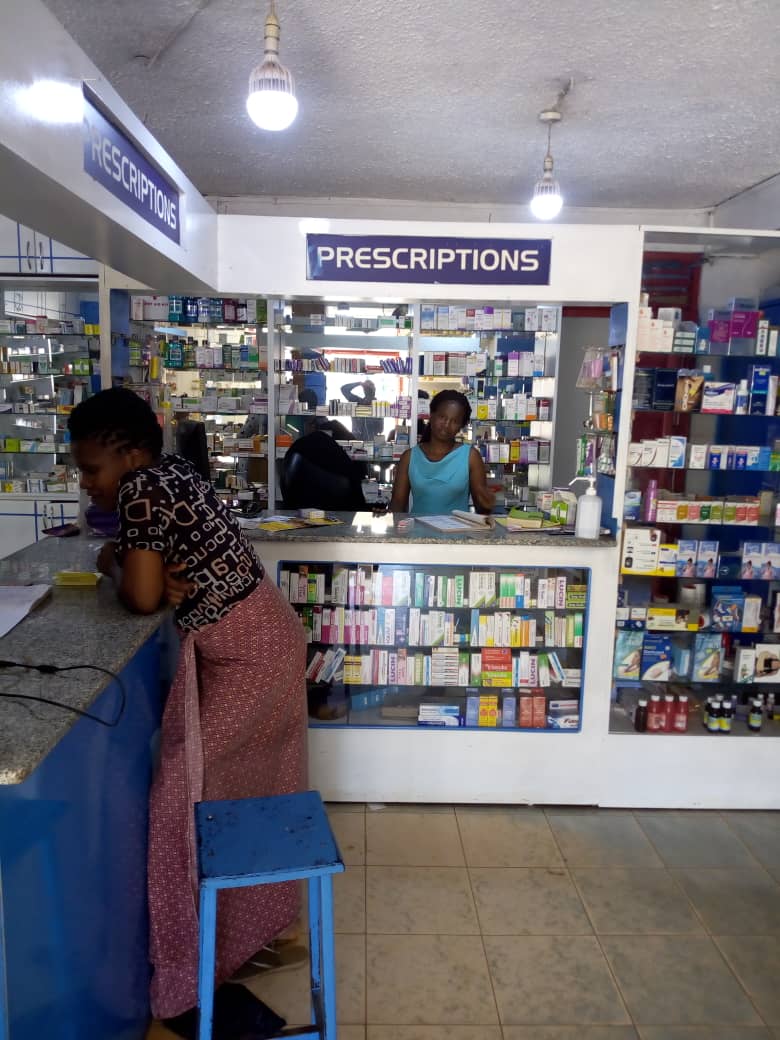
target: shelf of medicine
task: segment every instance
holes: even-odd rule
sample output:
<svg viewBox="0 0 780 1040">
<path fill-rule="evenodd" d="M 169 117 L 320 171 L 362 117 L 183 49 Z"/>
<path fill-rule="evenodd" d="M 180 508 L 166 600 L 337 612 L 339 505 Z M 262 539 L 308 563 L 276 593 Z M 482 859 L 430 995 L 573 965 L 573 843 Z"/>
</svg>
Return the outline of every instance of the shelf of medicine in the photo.
<svg viewBox="0 0 780 1040">
<path fill-rule="evenodd" d="M 743 478 L 746 474 L 769 473 L 774 473 L 780 475 L 780 470 L 776 469 L 757 468 L 753 467 L 744 469 L 713 469 L 698 467 L 680 467 L 646 466 L 639 464 L 629 464 L 627 468 L 634 470 L 643 470 L 647 471 L 660 470 L 666 472 L 675 473 L 690 472 L 711 475 L 730 475 L 734 474 Z M 751 447 L 749 444 L 744 447 Z"/>
<path fill-rule="evenodd" d="M 780 578 L 770 578 L 731 576 L 725 575 L 710 577 L 706 577 L 695 575 L 684 576 L 662 572 L 634 572 L 629 570 L 621 572 L 621 577 L 656 578 L 672 579 L 687 582 L 712 582 L 724 584 L 743 583 L 760 583 L 764 586 L 779 582 Z M 665 604 L 652 604 L 660 607 Z M 642 604 L 633 604 L 638 607 Z"/>
<path fill-rule="evenodd" d="M 780 419 L 779 415 L 767 415 L 761 414 L 757 415 L 741 414 L 734 412 L 713 412 L 691 411 L 681 411 L 673 409 L 665 409 L 641 408 L 632 406 L 632 411 L 636 414 L 648 414 L 663 415 L 686 416 L 690 417 L 701 416 L 712 418 L 766 419 Z"/>
<path fill-rule="evenodd" d="M 766 531 L 774 531 L 778 528 L 772 523 L 749 524 L 741 523 L 727 523 L 719 521 L 682 519 L 670 520 L 655 520 L 651 521 L 632 519 L 628 526 L 653 528 L 658 527 L 709 526 L 734 530 L 743 530 L 747 532 Z"/>
<path fill-rule="evenodd" d="M 727 354 L 711 353 L 694 353 L 678 351 L 660 351 L 637 348 L 637 354 L 645 358 L 649 356 L 662 357 L 673 357 L 688 361 L 695 361 L 699 363 L 705 363 L 714 360 L 734 359 L 749 360 L 762 364 L 780 361 L 780 355 L 758 355 L 754 353 L 731 353 Z M 640 367 L 649 367 L 644 364 Z"/>
<path fill-rule="evenodd" d="M 678 740 L 689 738 L 707 737 L 713 739 L 727 739 L 731 737 L 746 738 L 759 738 L 766 737 L 773 739 L 780 737 L 780 722 L 765 719 L 760 731 L 750 731 L 745 720 L 736 718 L 732 719 L 732 730 L 728 733 L 717 733 L 708 731 L 702 724 L 699 701 L 691 705 L 687 730 L 681 733 L 667 732 L 649 732 L 639 733 L 634 730 L 632 719 L 626 710 L 619 705 L 612 705 L 610 713 L 609 731 L 610 735 L 656 739 L 668 737 Z M 687 692 L 692 688 L 688 684 L 684 684 Z"/>
</svg>

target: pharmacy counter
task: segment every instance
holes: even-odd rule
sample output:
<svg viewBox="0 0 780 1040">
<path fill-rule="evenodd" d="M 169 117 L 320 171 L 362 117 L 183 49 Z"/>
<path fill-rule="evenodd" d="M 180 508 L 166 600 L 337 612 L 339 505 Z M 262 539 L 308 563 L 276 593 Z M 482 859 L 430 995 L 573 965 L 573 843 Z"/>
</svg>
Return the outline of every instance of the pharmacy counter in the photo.
<svg viewBox="0 0 780 1040">
<path fill-rule="evenodd" d="M 313 719 L 309 736 L 311 780 L 331 800 L 420 802 L 598 804 L 602 793 L 599 754 L 609 722 L 609 680 L 619 559 L 615 539 L 584 540 L 545 531 L 507 532 L 502 528 L 465 534 L 442 534 L 417 519 L 410 529 L 399 528 L 391 516 L 345 514 L 339 526 L 272 532 L 247 531 L 268 572 L 281 583 L 308 627 L 320 608 L 351 600 L 333 589 L 341 582 L 354 583 L 363 623 L 376 624 L 371 605 L 387 627 L 381 634 L 350 634 L 350 629 L 313 633 L 309 656 L 343 647 L 351 680 L 340 689 L 345 702 L 330 717 Z M 432 694 L 459 703 L 465 720 L 469 693 L 499 697 L 499 712 L 505 695 L 516 697 L 514 723 L 494 728 L 420 726 L 416 708 Z M 534 724 L 520 726 L 527 668 L 544 668 L 551 648 L 563 667 L 564 680 L 550 686 Z M 482 612 L 468 602 L 470 584 L 492 573 L 498 593 L 500 584 L 523 574 L 529 598 L 512 600 L 513 607 L 502 610 L 498 601 Z M 481 636 L 479 665 L 457 654 L 475 649 L 473 624 L 522 626 L 530 619 L 539 625 L 536 634 L 498 643 L 509 656 L 493 653 L 493 636 Z M 450 634 L 418 637 L 413 610 L 422 584 L 432 590 L 421 611 L 423 624 L 441 617 Z M 544 626 L 578 613 L 582 646 L 571 643 L 569 632 L 551 639 Z M 567 718 L 568 730 L 556 728 L 555 711 L 577 698 L 578 719 Z M 561 602 L 540 598 L 540 580 L 560 583 Z M 450 608 L 437 600 L 437 588 L 450 588 Z M 582 605 L 566 598 L 566 585 L 585 597 Z M 309 601 L 298 585 L 312 578 Z M 474 672 L 484 664 L 485 678 Z"/>
<path fill-rule="evenodd" d="M 161 676 L 166 615 L 132 616 L 118 603 L 113 585 L 106 581 L 96 589 L 54 589 L 51 596 L 0 641 L 0 868 L 2 875 L 0 969 L 0 1036 L 16 1040 L 90 1037 L 96 1040 L 142 1040 L 148 1020 L 148 978 L 146 878 L 147 805 L 154 745 L 163 703 Z M 100 541 L 79 538 L 44 540 L 0 561 L 1 584 L 46 583 L 62 569 L 92 569 Z M 56 676 L 4 666 L 10 661 L 74 668 Z M 50 698 L 74 709 L 11 697 Z M 106 671 L 77 668 L 87 664 Z"/>
</svg>

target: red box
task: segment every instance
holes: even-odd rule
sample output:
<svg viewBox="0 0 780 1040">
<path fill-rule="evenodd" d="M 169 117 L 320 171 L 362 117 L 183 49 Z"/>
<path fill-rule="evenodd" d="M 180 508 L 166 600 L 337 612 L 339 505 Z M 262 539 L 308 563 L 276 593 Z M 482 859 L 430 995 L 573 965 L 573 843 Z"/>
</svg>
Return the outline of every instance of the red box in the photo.
<svg viewBox="0 0 780 1040">
<path fill-rule="evenodd" d="M 521 728 L 533 728 L 533 698 L 530 696 L 521 696 L 519 699 L 519 717 L 518 726 Z"/>
<path fill-rule="evenodd" d="M 547 709 L 546 695 L 534 695 L 532 699 L 533 703 L 533 728 L 546 728 L 547 720 Z"/>
</svg>

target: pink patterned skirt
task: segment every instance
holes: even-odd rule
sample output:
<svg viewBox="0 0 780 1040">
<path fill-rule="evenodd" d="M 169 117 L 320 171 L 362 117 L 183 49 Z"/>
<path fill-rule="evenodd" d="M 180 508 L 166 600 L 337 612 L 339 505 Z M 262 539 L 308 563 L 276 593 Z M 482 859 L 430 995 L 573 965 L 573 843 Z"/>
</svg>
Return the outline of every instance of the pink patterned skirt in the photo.
<svg viewBox="0 0 780 1040">
<path fill-rule="evenodd" d="M 307 715 L 304 676 L 306 651 L 304 633 L 298 617 L 267 576 L 253 593 L 235 606 L 225 618 L 183 639 L 177 673 L 168 698 L 162 722 L 160 766 L 151 790 L 148 871 L 152 1012 L 156 1018 L 172 1018 L 197 1004 L 198 926 L 193 809 L 196 801 L 265 796 L 296 792 L 305 788 Z M 217 927 L 217 984 L 231 976 L 250 956 L 294 921 L 299 911 L 299 887 L 295 882 L 219 892 Z"/>
</svg>

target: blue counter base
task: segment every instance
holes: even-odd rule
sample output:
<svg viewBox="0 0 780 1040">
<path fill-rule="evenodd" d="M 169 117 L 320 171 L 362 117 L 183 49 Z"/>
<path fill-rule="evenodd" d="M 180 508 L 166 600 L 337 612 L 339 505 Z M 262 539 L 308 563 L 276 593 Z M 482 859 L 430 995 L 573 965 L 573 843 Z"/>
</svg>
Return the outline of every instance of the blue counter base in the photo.
<svg viewBox="0 0 780 1040">
<path fill-rule="evenodd" d="M 128 696 L 124 714 L 117 728 L 105 728 L 88 719 L 80 719 L 24 783 L 0 787 L 0 854 L 7 1002 L 3 1008 L 0 990 L 0 1040 L 142 1040 L 149 1021 L 148 927 L 146 893 L 148 794 L 164 697 L 161 679 L 161 635 L 149 639 L 120 674 Z M 113 680 L 91 709 L 105 719 L 114 717 L 121 699 L 118 684 Z M 31 711 L 55 711 L 51 707 L 32 705 Z"/>
</svg>

